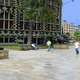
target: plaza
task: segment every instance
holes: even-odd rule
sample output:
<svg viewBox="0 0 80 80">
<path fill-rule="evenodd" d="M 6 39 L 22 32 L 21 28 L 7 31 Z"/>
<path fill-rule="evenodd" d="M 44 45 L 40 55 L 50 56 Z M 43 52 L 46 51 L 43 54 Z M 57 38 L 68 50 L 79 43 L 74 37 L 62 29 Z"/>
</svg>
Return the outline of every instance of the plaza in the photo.
<svg viewBox="0 0 80 80">
<path fill-rule="evenodd" d="M 4 79 L 9 80 L 80 80 L 80 75 L 79 77 L 80 71 L 80 55 L 76 55 L 73 47 L 70 47 L 70 49 L 51 49 L 50 53 L 49 51 L 48 53 L 47 49 L 31 50 L 27 51 L 23 51 L 9 50 L 9 59 L 4 59 L 0 60 L 0 80 L 6 80 Z"/>
</svg>

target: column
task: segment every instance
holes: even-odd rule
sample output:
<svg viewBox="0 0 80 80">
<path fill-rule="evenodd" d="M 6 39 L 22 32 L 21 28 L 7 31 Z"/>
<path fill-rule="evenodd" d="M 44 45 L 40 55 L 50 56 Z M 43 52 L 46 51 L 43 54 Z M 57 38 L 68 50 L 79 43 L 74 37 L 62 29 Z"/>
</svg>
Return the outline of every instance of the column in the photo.
<svg viewBox="0 0 80 80">
<path fill-rule="evenodd" d="M 3 6 L 4 13 L 3 16 L 3 29 L 5 29 L 5 11 L 6 7 Z M 4 1 L 4 6 L 5 4 L 5 0 Z"/>
</svg>

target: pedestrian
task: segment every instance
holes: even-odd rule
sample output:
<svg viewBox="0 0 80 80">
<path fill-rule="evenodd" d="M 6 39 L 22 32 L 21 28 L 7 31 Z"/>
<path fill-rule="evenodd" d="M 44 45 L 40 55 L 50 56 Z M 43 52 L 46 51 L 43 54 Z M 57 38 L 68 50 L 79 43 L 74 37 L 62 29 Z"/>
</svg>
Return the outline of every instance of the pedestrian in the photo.
<svg viewBox="0 0 80 80">
<path fill-rule="evenodd" d="M 51 41 L 49 40 L 47 41 L 48 51 L 50 51 L 51 47 Z"/>
<path fill-rule="evenodd" d="M 75 41 L 74 46 L 75 46 L 75 50 L 76 54 L 79 54 L 79 49 L 80 43 L 77 41 Z"/>
<path fill-rule="evenodd" d="M 36 47 L 35 43 L 32 43 L 31 45 L 33 50 L 37 49 L 36 48 Z"/>
<path fill-rule="evenodd" d="M 39 49 L 35 43 L 32 43 L 31 45 L 33 50 L 35 50 Z"/>
</svg>

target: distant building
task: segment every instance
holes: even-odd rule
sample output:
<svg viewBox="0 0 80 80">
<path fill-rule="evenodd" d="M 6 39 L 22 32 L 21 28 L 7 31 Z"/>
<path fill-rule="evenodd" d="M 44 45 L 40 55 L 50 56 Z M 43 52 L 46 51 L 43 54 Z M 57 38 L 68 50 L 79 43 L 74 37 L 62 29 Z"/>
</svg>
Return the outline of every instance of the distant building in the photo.
<svg viewBox="0 0 80 80">
<path fill-rule="evenodd" d="M 62 23 L 63 33 L 69 33 L 71 38 L 75 37 L 74 36 L 74 34 L 76 31 L 80 31 L 80 27 L 77 26 L 72 23 L 70 23 L 64 20 L 63 22 L 62 20 Z"/>
</svg>

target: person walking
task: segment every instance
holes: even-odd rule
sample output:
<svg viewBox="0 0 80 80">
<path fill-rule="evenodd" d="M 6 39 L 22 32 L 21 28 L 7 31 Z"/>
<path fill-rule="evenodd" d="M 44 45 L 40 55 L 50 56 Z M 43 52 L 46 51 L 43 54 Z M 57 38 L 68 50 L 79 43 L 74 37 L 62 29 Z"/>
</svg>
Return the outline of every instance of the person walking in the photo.
<svg viewBox="0 0 80 80">
<path fill-rule="evenodd" d="M 50 51 L 51 47 L 51 41 L 49 40 L 47 41 L 48 51 Z"/>
<path fill-rule="evenodd" d="M 78 56 L 79 53 L 79 49 L 80 43 L 77 41 L 76 40 L 74 44 L 75 48 L 75 51 Z"/>
<path fill-rule="evenodd" d="M 33 50 L 35 50 L 39 49 L 38 45 L 37 45 L 34 43 L 31 44 Z"/>
<path fill-rule="evenodd" d="M 35 43 L 32 43 L 31 45 L 33 50 L 36 50 L 36 46 Z"/>
</svg>

